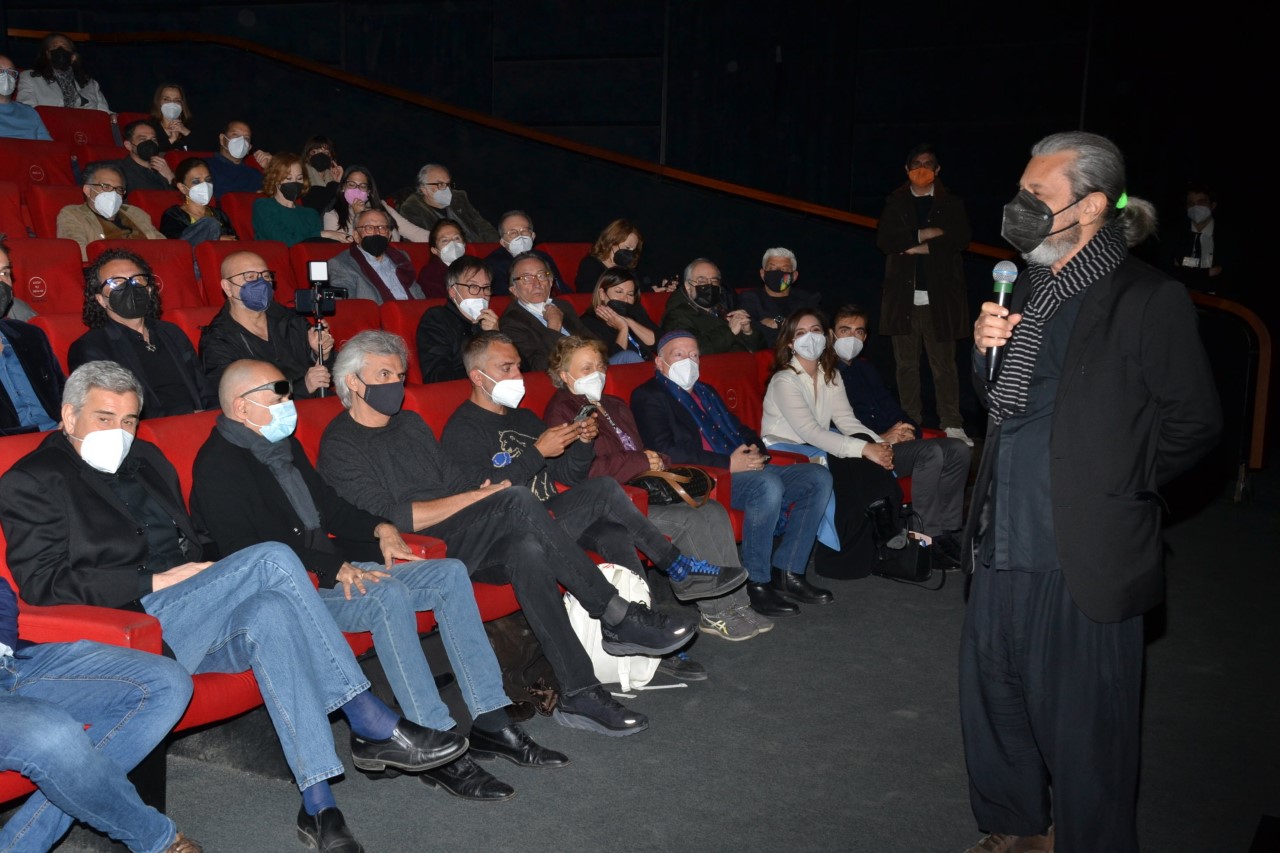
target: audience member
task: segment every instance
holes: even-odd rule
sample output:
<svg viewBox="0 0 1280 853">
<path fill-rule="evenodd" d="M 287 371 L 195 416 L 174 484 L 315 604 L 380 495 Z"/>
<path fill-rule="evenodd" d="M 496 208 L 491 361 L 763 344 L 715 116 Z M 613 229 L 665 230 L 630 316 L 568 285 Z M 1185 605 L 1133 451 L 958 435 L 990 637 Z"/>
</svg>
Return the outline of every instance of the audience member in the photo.
<svg viewBox="0 0 1280 853">
<path fill-rule="evenodd" d="M 425 298 L 442 298 L 446 297 L 448 267 L 465 254 L 466 244 L 461 227 L 451 220 L 439 219 L 432 227 L 428 235 L 431 257 L 419 272 L 416 280 Z"/>
<path fill-rule="evenodd" d="M 593 292 L 600 277 L 607 269 L 620 268 L 633 271 L 637 268 L 643 247 L 643 238 L 638 229 L 626 219 L 615 219 L 601 232 L 589 253 L 580 264 L 575 277 L 574 287 L 577 292 Z"/>
<path fill-rule="evenodd" d="M 85 299 L 82 318 L 89 330 L 70 345 L 67 363 L 72 370 L 90 361 L 113 361 L 128 369 L 139 380 L 146 403 L 144 415 L 151 418 L 189 413 L 212 408 L 216 405 L 216 392 L 207 379 L 190 340 L 178 326 L 160 319 L 160 299 L 151 268 L 144 259 L 124 248 L 104 251 L 85 272 Z"/>
<path fill-rule="evenodd" d="M 161 152 L 172 150 L 190 150 L 189 142 L 191 115 L 183 87 L 175 83 L 162 83 L 155 91 L 150 112 L 152 127 L 157 131 L 157 142 Z"/>
<path fill-rule="evenodd" d="M 474 257 L 463 255 L 450 264 L 447 273 L 447 304 L 429 308 L 423 313 L 416 331 L 416 341 L 423 381 L 428 383 L 466 378 L 466 370 L 463 363 L 463 352 L 467 344 L 482 332 L 495 331 L 499 326 L 499 318 L 489 305 L 491 291 L 490 274 L 483 262 Z"/>
<path fill-rule="evenodd" d="M 905 169 L 908 181 L 889 194 L 877 228 L 877 246 L 887 256 L 881 315 L 881 333 L 892 337 L 898 390 L 904 408 L 916 423 L 924 423 L 920 370 L 920 350 L 923 343 L 933 378 L 939 424 L 948 436 L 972 443 L 964 430 L 960 411 L 955 341 L 970 333 L 969 313 L 961 254 L 970 241 L 970 227 L 962 200 L 936 180 L 941 168 L 933 146 L 921 143 L 908 154 Z"/>
<path fill-rule="evenodd" d="M 359 239 L 354 230 L 357 218 L 366 210 L 379 210 L 391 219 L 390 241 L 406 240 L 416 242 L 428 242 L 429 230 L 419 227 L 383 202 L 372 174 L 367 167 L 354 165 L 347 169 L 323 217 L 323 227 L 327 230 L 345 233 Z"/>
<path fill-rule="evenodd" d="M 254 201 L 252 212 L 253 229 L 256 240 L 276 240 L 290 247 L 300 242 L 324 239 L 340 242 L 353 242 L 352 236 L 344 232 L 323 229 L 321 216 L 314 210 L 298 203 L 309 185 L 299 157 L 289 152 L 283 152 L 274 156 L 264 172 L 261 191 L 264 197 Z M 215 175 L 215 194 L 217 191 L 217 180 Z"/>
<path fill-rule="evenodd" d="M 868 312 L 855 304 L 839 308 L 835 316 L 833 349 L 839 361 L 839 370 L 848 400 L 857 418 L 892 446 L 895 474 L 912 478 L 912 508 L 920 519 L 920 530 L 931 538 L 933 560 L 948 568 L 959 566 L 964 493 L 970 467 L 971 451 L 967 443 L 959 439 L 944 437 L 922 439 L 919 426 L 913 422 L 888 390 L 872 362 L 859 354 L 864 353 L 868 332 Z"/>
<path fill-rule="evenodd" d="M 205 160 L 189 157 L 180 162 L 174 174 L 174 185 L 185 198 L 181 204 L 172 206 L 165 211 L 160 221 L 160 232 L 169 239 L 184 239 L 194 246 L 209 240 L 237 240 L 238 236 L 225 212 L 211 204 L 214 186 L 210 170 Z"/>
<path fill-rule="evenodd" d="M 524 370 L 539 371 L 546 369 L 550 352 L 561 337 L 572 334 L 592 338 L 568 301 L 549 299 L 549 293 L 553 276 L 542 257 L 532 253 L 516 256 L 511 269 L 510 288 L 512 300 L 502 315 L 499 329 L 514 343 L 520 354 Z"/>
<path fill-rule="evenodd" d="M 564 767 L 567 757 L 538 746 L 508 718 L 500 668 L 483 627 L 465 566 L 456 559 L 417 560 L 393 523 L 351 505 L 319 476 L 293 432 L 293 420 L 277 418 L 277 411 L 293 412 L 289 385 L 275 367 L 264 362 L 240 361 L 227 368 L 218 391 L 222 414 L 195 459 L 191 497 L 192 515 L 225 554 L 270 541 L 283 542 L 319 581 L 319 595 L 339 628 L 348 632 L 369 631 L 396 701 L 407 719 L 427 729 L 446 732 L 457 727 L 438 691 L 418 638 L 417 612 L 433 610 L 463 698 L 475 722 L 472 732 L 485 731 L 489 739 L 523 744 L 535 766 Z M 446 764 L 422 773 L 422 781 L 466 800 L 500 801 L 514 796 L 514 789 L 490 775 L 465 754 Z"/>
<path fill-rule="evenodd" d="M 117 162 L 129 190 L 166 190 L 172 187 L 174 174 L 161 152 L 156 131 L 149 119 L 134 121 L 126 126 L 122 133 L 125 148 L 129 151 L 130 156 Z"/>
<path fill-rule="evenodd" d="M 363 210 L 357 217 L 355 231 L 356 243 L 328 261 L 329 281 L 330 286 L 345 288 L 349 298 L 370 299 L 380 304 L 386 300 L 423 299 L 423 293 L 415 281 L 413 263 L 406 253 L 390 244 L 389 238 L 394 225 L 391 217 L 386 210 L 370 207 Z"/>
<path fill-rule="evenodd" d="M 8 563 L 24 601 L 38 605 L 76 603 L 141 610 L 156 618 L 175 659 L 188 673 L 252 671 L 303 799 L 296 826 L 308 845 L 324 850 L 359 851 L 326 781 L 345 772 L 335 749 L 328 713 L 341 708 L 351 727 L 351 754 L 356 768 L 421 772 L 456 759 L 468 746 L 463 736 L 426 729 L 398 716 L 369 691 L 369 684 L 295 554 L 283 544 L 266 542 L 207 563 L 200 535 L 186 510 L 176 470 L 156 446 L 134 437 L 144 401 L 142 387 L 127 370 L 111 362 L 90 362 L 71 373 L 64 392 L 61 427 L 0 477 L 0 520 L 8 545 Z"/>
<path fill-rule="evenodd" d="M 199 352 L 209 382 L 216 387 L 227 365 L 242 359 L 267 361 L 279 369 L 291 384 L 295 399 L 323 395 L 330 382 L 328 365 L 332 363 L 333 338 L 328 331 L 311 328 L 306 321 L 273 299 L 275 274 L 256 253 L 241 251 L 229 255 L 221 264 L 221 287 L 226 298 L 226 303 L 201 334 Z"/>
<path fill-rule="evenodd" d="M 715 264 L 704 258 L 697 258 L 684 269 L 682 283 L 668 300 L 662 323 L 662 330 L 667 333 L 678 330 L 690 333 L 697 339 L 699 351 L 708 355 L 734 351 L 754 352 L 765 347 L 764 338 L 760 331 L 754 328 L 750 317 L 744 309 L 729 309 L 721 275 Z"/>
<path fill-rule="evenodd" d="M 631 407 L 646 446 L 678 462 L 727 469 L 731 477 L 731 507 L 744 512 L 742 560 L 749 574 L 747 589 L 752 608 L 768 617 L 796 615 L 800 609 L 792 600 L 819 604 L 831 601 L 831 594 L 810 585 L 804 575 L 832 489 L 831 476 L 824 466 L 810 464 L 770 465 L 758 435 L 735 418 L 713 387 L 698 381 L 700 351 L 695 336 L 679 329 L 660 338 L 655 364 L 658 374 L 632 392 Z"/>
<path fill-rule="evenodd" d="M 871 573 L 876 558 L 868 507 L 880 499 L 895 518 L 903 498 L 894 476 L 894 448 L 857 419 L 844 390 L 823 315 L 801 310 L 783 321 L 772 365 L 772 375 L 764 396 L 761 434 L 768 448 L 800 453 L 830 468 L 834 494 L 826 509 L 826 521 L 819 531 L 819 542 L 814 562 L 815 570 L 823 576 L 843 579 L 864 577 Z"/>
<path fill-rule="evenodd" d="M 407 219 L 425 231 L 431 229 L 439 219 L 449 219 L 459 223 L 467 242 L 493 242 L 499 240 L 499 233 L 472 205 L 465 191 L 455 189 L 449 170 L 444 166 L 436 164 L 427 164 L 420 169 L 417 178 L 417 190 L 400 203 L 399 212 Z"/>
<path fill-rule="evenodd" d="M 575 337 L 562 338 L 553 352 L 547 371 L 556 390 L 544 413 L 544 421 L 552 427 L 573 422 L 586 407 L 593 406 L 605 423 L 594 440 L 592 461 L 586 476 L 611 478 L 624 485 L 646 472 L 667 470 L 673 460 L 655 451 L 645 449 L 631 409 L 623 399 L 603 393 L 607 368 L 604 345 L 600 341 Z M 733 528 L 724 506 L 712 499 L 697 508 L 681 500 L 667 506 L 650 503 L 646 514 L 649 521 L 683 553 L 719 566 L 745 579 L 747 573 L 741 568 Z M 729 594 L 697 601 L 700 631 L 732 641 L 747 640 L 774 627 L 769 619 L 752 611 L 746 592 L 739 588 Z M 675 677 L 695 681 L 706 677 L 705 669 L 691 669 L 692 662 L 682 652 L 664 658 L 658 669 Z M 660 586 L 653 589 L 654 596 L 661 596 Z"/>
<path fill-rule="evenodd" d="M 616 364 L 651 360 L 659 333 L 637 296 L 638 285 L 634 273 L 627 267 L 610 267 L 601 274 L 595 286 L 591 306 L 581 314 L 582 325 L 590 335 L 606 343 L 609 363 Z"/>
<path fill-rule="evenodd" d="M 34 108 L 18 101 L 15 96 L 19 75 L 17 68 L 8 56 L 0 55 L 0 138 L 47 140 L 52 139 L 41 118 Z"/>
<path fill-rule="evenodd" d="M 57 237 L 75 240 L 80 247 L 83 261 L 88 261 L 87 248 L 89 243 L 98 240 L 164 239 L 164 235 L 153 227 L 149 214 L 124 202 L 128 189 L 120 167 L 110 162 L 94 162 L 84 167 L 82 189 L 86 203 L 64 206 L 57 216 Z"/>
<path fill-rule="evenodd" d="M 332 141 L 327 136 L 317 135 L 309 138 L 304 144 L 301 153 L 304 168 L 310 183 L 310 188 L 302 199 L 304 205 L 313 209 L 322 215 L 329 210 L 339 193 L 344 170 L 337 160 L 336 149 Z"/>
<path fill-rule="evenodd" d="M 207 161 L 214 181 L 214 198 L 219 199 L 228 192 L 259 192 L 263 187 L 264 173 L 244 163 L 245 158 L 249 156 L 252 148 L 252 135 L 250 126 L 242 121 L 234 120 L 229 122 L 219 136 L 219 151 Z M 261 151 L 253 151 L 253 156 L 265 170 L 265 163 L 270 163 L 271 156 Z"/>
<path fill-rule="evenodd" d="M 1218 227 L 1217 200 L 1211 188 L 1204 184 L 1191 182 L 1185 196 L 1185 224 L 1179 221 L 1164 228 L 1164 265 L 1172 272 L 1174 277 L 1191 289 L 1236 298 L 1229 291 L 1231 277 L 1224 274 L 1224 258 L 1231 265 L 1232 245 L 1228 231 L 1227 252 L 1222 251 L 1223 235 Z"/>
<path fill-rule="evenodd" d="M 406 361 L 404 342 L 389 332 L 368 331 L 355 335 L 344 348 L 336 367 L 340 398 L 348 410 L 329 423 L 321 442 L 318 467 L 322 475 L 347 500 L 397 526 L 444 540 L 450 555 L 466 563 L 474 581 L 511 585 L 561 687 L 555 718 L 560 724 L 620 738 L 646 730 L 648 718 L 623 707 L 598 683 L 589 657 L 570 627 L 558 583 L 563 584 L 602 625 L 603 649 L 611 654 L 666 653 L 688 643 L 693 627 L 623 599 L 574 540 L 596 508 L 579 504 L 567 494 L 554 520 L 526 485 L 476 476 L 443 449 L 419 414 L 399 409 Z M 473 368 L 489 343 L 468 349 Z M 577 431 L 559 429 L 557 436 Z M 532 447 L 529 455 L 542 458 Z"/>
<path fill-rule="evenodd" d="M 553 276 L 553 292 L 562 293 L 570 292 L 553 258 L 541 250 L 534 248 L 535 234 L 531 218 L 522 211 L 515 210 L 504 214 L 500 222 L 500 245 L 484 258 L 492 273 L 496 296 L 509 294 L 510 271 L 515 257 L 530 252 L 542 259 Z"/>
<path fill-rule="evenodd" d="M 50 32 L 42 39 L 32 68 L 21 73 L 18 86 L 18 100 L 30 106 L 50 106 L 94 109 L 110 113 L 106 99 L 102 94 L 97 81 L 90 77 L 84 69 L 81 56 L 71 39 L 62 33 Z"/>
<path fill-rule="evenodd" d="M 39 328 L 9 316 L 14 302 L 9 248 L 0 240 L 0 436 L 24 432 L 53 429 L 58 419 L 64 376 L 45 333 Z"/>
<path fill-rule="evenodd" d="M 794 285 L 799 278 L 798 263 L 795 254 L 786 248 L 777 247 L 766 250 L 760 271 L 762 285 L 738 295 L 738 304 L 759 327 L 767 347 L 771 349 L 776 346 L 779 332 L 783 322 L 797 310 L 818 310 L 821 299 L 819 293 L 797 289 Z"/>
<path fill-rule="evenodd" d="M 126 775 L 162 741 L 186 709 L 192 693 L 192 680 L 179 663 L 159 655 L 92 642 L 33 644 L 20 639 L 17 598 L 7 581 L 0 577 L 0 719 L 0 769 L 24 773 L 39 788 L 0 828 L 0 849 L 42 852 L 52 849 L 77 819 L 137 852 L 202 853 L 200 845 L 180 834 L 170 818 L 144 803 Z"/>
</svg>

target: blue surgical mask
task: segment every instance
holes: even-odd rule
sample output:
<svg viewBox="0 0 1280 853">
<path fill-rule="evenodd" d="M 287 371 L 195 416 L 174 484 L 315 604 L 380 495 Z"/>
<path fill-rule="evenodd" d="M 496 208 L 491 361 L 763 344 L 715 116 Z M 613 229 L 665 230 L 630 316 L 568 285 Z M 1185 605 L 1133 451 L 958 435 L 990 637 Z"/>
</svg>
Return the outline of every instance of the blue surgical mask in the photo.
<svg viewBox="0 0 1280 853">
<path fill-rule="evenodd" d="M 259 431 L 263 438 L 272 443 L 278 442 L 288 437 L 294 432 L 297 422 L 297 412 L 293 400 L 287 400 L 271 405 L 265 405 L 246 398 L 250 403 L 269 409 L 271 416 L 271 421 L 267 424 L 259 427 Z"/>
<path fill-rule="evenodd" d="M 246 309 L 257 312 L 265 311 L 270 303 L 272 296 L 272 284 L 264 279 L 260 279 L 244 284 L 240 289 L 240 300 Z"/>
</svg>

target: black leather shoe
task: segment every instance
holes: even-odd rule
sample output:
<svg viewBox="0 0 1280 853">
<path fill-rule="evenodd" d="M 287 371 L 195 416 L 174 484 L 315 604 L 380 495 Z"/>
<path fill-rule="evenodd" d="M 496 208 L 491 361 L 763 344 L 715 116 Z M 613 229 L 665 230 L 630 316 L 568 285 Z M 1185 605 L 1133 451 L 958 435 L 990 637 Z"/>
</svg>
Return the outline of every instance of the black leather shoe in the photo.
<svg viewBox="0 0 1280 853">
<path fill-rule="evenodd" d="M 308 815 L 304 807 L 300 809 L 297 821 L 297 834 L 300 842 L 309 848 L 317 849 L 322 853 L 363 853 L 364 849 L 351 833 L 340 810 L 335 807 L 323 809 L 315 816 Z"/>
<path fill-rule="evenodd" d="M 507 800 L 515 795 L 515 789 L 497 779 L 473 761 L 470 756 L 464 755 L 455 761 L 425 772 L 420 777 L 422 782 L 430 787 L 442 789 L 454 796 L 470 801 L 498 802 Z"/>
<path fill-rule="evenodd" d="M 801 603 L 822 605 L 830 603 L 834 600 L 831 592 L 811 585 L 805 575 L 796 574 L 777 569 L 772 569 L 772 588 L 781 595 Z"/>
<path fill-rule="evenodd" d="M 568 757 L 558 752 L 541 747 L 518 725 L 513 723 L 497 731 L 486 731 L 473 727 L 469 737 L 470 747 L 469 754 L 476 759 L 489 760 L 499 757 L 504 758 L 520 766 L 550 768 L 563 767 L 569 763 Z"/>
<path fill-rule="evenodd" d="M 781 617 L 799 615 L 800 609 L 797 605 L 786 600 L 768 583 L 751 583 L 746 585 L 751 608 L 764 616 L 773 617 Z"/>
<path fill-rule="evenodd" d="M 390 738 L 382 741 L 369 740 L 351 733 L 351 746 L 353 764 L 362 771 L 384 771 L 388 766 L 410 772 L 420 772 L 449 763 L 464 753 L 468 746 L 467 739 L 458 734 L 430 729 L 401 718 Z"/>
</svg>

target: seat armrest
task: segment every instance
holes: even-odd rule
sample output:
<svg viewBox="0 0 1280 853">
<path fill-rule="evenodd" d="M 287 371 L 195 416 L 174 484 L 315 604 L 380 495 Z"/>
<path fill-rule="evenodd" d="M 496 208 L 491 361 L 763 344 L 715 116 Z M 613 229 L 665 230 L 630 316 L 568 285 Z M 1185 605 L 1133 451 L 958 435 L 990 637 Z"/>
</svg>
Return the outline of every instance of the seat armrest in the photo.
<svg viewBox="0 0 1280 853">
<path fill-rule="evenodd" d="M 701 469 L 710 475 L 716 483 L 710 494 L 710 498 L 727 508 L 730 506 L 732 493 L 731 472 L 726 468 L 702 465 L 687 465 L 683 463 L 678 463 L 683 467 L 689 467 Z"/>
<path fill-rule="evenodd" d="M 445 541 L 433 537 L 414 533 L 403 533 L 402 537 L 410 549 L 421 559 L 440 559 L 447 557 L 447 549 Z"/>
<path fill-rule="evenodd" d="M 942 430 L 931 427 L 920 427 L 920 438 L 946 438 L 947 434 Z"/>
<path fill-rule="evenodd" d="M 810 458 L 802 454 L 790 451 L 780 450 L 768 450 L 772 464 L 788 465 L 793 464 L 810 463 Z"/>
<path fill-rule="evenodd" d="M 90 605 L 71 604 L 47 606 L 34 606 L 23 603 L 19 607 L 19 633 L 23 640 L 40 643 L 88 640 L 155 653 L 161 652 L 161 627 L 157 619 L 145 613 Z"/>
</svg>

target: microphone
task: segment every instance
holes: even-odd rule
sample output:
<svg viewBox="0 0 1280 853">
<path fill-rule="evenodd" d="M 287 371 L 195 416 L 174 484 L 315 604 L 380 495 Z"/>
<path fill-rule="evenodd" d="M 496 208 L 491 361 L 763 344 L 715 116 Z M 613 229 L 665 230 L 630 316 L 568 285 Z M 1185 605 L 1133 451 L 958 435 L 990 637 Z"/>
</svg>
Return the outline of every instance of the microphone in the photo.
<svg viewBox="0 0 1280 853">
<path fill-rule="evenodd" d="M 1018 275 L 1017 265 L 1008 260 L 1002 260 L 993 269 L 993 288 L 994 300 L 1000 307 L 1008 308 L 1012 298 L 1013 285 Z M 992 346 L 987 353 L 987 382 L 994 382 L 1002 359 L 1004 346 Z"/>
</svg>

